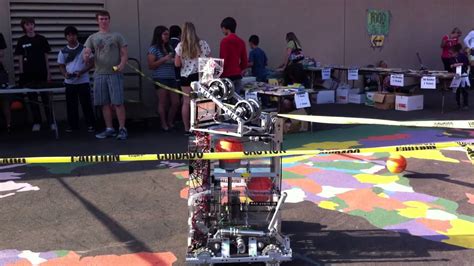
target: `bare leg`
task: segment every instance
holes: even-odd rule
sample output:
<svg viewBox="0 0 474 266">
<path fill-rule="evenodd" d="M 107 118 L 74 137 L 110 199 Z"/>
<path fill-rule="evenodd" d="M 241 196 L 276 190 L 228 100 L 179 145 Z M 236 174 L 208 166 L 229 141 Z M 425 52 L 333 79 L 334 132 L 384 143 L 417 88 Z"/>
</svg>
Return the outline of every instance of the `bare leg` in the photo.
<svg viewBox="0 0 474 266">
<path fill-rule="evenodd" d="M 189 97 L 185 96 L 183 97 L 182 114 L 182 118 L 184 126 L 185 131 L 189 131 L 190 129 L 190 102 Z M 187 94 L 189 94 L 191 90 L 191 87 L 187 86 L 188 87 L 183 86 L 182 89 L 183 92 Z"/>
<path fill-rule="evenodd" d="M 175 121 L 176 115 L 180 106 L 180 95 L 176 93 L 169 91 L 168 92 L 170 97 L 170 101 L 171 105 L 168 114 L 168 124 L 170 127 L 174 127 L 174 123 Z"/>
<path fill-rule="evenodd" d="M 113 128 L 112 117 L 112 106 L 108 104 L 102 106 L 102 113 L 104 118 L 104 122 L 105 122 L 107 128 Z"/>
<path fill-rule="evenodd" d="M 121 105 L 115 105 L 115 110 L 119 124 L 119 128 L 125 128 L 126 114 L 125 108 L 123 104 Z"/>
<path fill-rule="evenodd" d="M 167 122 L 168 112 L 167 113 L 168 107 L 168 99 L 169 93 L 166 89 L 161 88 L 157 90 L 158 102 L 158 111 L 160 118 L 161 125 L 162 129 L 167 130 L 169 129 L 169 126 Z"/>
</svg>

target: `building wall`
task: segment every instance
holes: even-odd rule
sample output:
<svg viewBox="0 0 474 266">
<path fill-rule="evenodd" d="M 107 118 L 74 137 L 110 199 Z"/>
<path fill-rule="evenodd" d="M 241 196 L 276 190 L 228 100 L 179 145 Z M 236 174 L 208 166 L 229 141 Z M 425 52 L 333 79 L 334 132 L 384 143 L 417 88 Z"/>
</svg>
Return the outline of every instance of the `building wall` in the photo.
<svg viewBox="0 0 474 266">
<path fill-rule="evenodd" d="M 302 42 L 304 53 L 326 64 L 364 65 L 373 64 L 378 60 L 383 59 L 387 61 L 390 67 L 419 68 L 416 52 L 420 53 L 425 65 L 433 69 L 441 69 L 439 41 L 443 35 L 449 33 L 454 26 L 459 26 L 465 35 L 474 25 L 471 14 L 474 9 L 474 1 L 470 0 L 294 0 L 261 0 L 257 1 L 247 0 L 206 0 L 202 1 L 190 0 L 102 0 L 112 16 L 112 29 L 123 33 L 129 44 L 129 56 L 140 59 L 146 72 L 146 54 L 154 27 L 160 25 L 181 24 L 187 20 L 194 23 L 201 38 L 209 42 L 213 56 L 218 56 L 219 42 L 223 36 L 220 30 L 220 21 L 227 16 L 234 16 L 238 23 L 237 32 L 246 42 L 251 34 L 260 35 L 261 47 L 267 52 L 270 67 L 275 67 L 282 63 L 285 50 L 285 34 L 289 31 L 294 31 Z M 389 34 L 382 49 L 371 49 L 366 27 L 366 12 L 368 8 L 389 10 L 392 16 Z M 10 40 L 8 1 L 27 1 L 25 0 L 0 0 L 0 31 Z M 6 52 L 7 66 L 12 66 L 11 43 Z M 43 0 L 48 2 L 62 0 Z"/>
</svg>

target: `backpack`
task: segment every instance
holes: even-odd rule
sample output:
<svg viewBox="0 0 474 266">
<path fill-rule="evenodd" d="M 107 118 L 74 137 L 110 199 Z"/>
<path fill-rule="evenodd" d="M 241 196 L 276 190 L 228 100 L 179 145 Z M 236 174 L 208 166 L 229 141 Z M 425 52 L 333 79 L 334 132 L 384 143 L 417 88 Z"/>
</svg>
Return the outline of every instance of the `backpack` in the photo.
<svg viewBox="0 0 474 266">
<path fill-rule="evenodd" d="M 302 50 L 294 40 L 293 39 L 294 45 L 294 47 L 289 56 L 289 62 L 291 63 L 295 63 L 300 61 L 304 59 L 304 55 Z"/>
</svg>

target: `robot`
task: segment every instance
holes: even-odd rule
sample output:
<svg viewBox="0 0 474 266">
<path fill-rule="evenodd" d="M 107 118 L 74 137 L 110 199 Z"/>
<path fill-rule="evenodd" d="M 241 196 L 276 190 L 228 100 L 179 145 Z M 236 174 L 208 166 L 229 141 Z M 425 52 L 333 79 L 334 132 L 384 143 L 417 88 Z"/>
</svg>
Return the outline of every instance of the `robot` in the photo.
<svg viewBox="0 0 474 266">
<path fill-rule="evenodd" d="M 262 263 L 268 265 L 277 265 L 292 258 L 292 251 L 289 238 L 281 233 L 281 208 L 287 196 L 281 189 L 282 178 L 280 157 L 234 160 L 189 160 L 189 195 L 188 199 L 189 217 L 188 221 L 189 229 L 186 263 L 193 265 L 208 265 L 226 263 Z M 247 100 L 234 93 L 233 83 L 228 79 L 215 79 L 191 83 L 191 130 L 193 134 L 189 140 L 189 152 L 273 151 L 281 150 L 283 126 L 282 121 L 273 114 L 262 112 L 259 103 L 251 98 Z"/>
</svg>

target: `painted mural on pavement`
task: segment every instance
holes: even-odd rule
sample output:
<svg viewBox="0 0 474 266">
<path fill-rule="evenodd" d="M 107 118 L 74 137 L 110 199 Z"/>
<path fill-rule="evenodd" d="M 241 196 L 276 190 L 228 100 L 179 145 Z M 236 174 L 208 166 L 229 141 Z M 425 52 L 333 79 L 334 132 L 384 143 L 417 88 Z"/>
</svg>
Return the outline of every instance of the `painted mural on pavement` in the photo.
<svg viewBox="0 0 474 266">
<path fill-rule="evenodd" d="M 28 266 L 32 265 L 51 266 L 76 265 L 115 265 L 119 266 L 138 265 L 172 265 L 177 259 L 175 255 L 171 252 L 160 252 L 152 253 L 144 252 L 120 255 L 116 255 L 84 256 L 79 252 L 64 250 L 41 252 L 36 252 L 29 250 L 24 250 L 9 249 L 5 250 L 0 250 L 0 266 Z M 25 176 L 24 169 L 31 167 L 43 167 L 48 173 L 55 174 L 69 174 L 74 170 L 80 167 L 91 165 L 90 163 L 76 163 L 72 164 L 47 164 L 25 165 L 8 165 L 0 166 L 0 205 L 2 199 L 14 196 L 20 193 L 40 191 L 40 187 L 32 185 L 20 180 Z M 171 168 L 184 165 L 181 163 L 176 163 L 164 161 L 159 164 L 156 168 Z"/>
<path fill-rule="evenodd" d="M 392 174 L 385 169 L 385 162 L 390 153 L 374 153 L 370 154 L 330 155 L 289 157 L 283 159 L 283 187 L 290 195 L 288 202 L 312 201 L 322 208 L 361 217 L 365 219 L 377 228 L 402 232 L 427 239 L 446 243 L 467 248 L 474 248 L 474 215 L 458 212 L 458 203 L 451 200 L 416 192 L 404 174 Z M 470 134 L 458 130 L 456 138 L 441 129 L 422 129 L 376 126 L 356 126 L 349 129 L 337 129 L 317 132 L 312 134 L 306 133 L 285 136 L 285 149 L 327 149 L 372 147 L 472 139 Z M 415 152 L 400 152 L 404 157 L 435 162 L 436 161 L 473 167 L 468 159 L 460 160 L 447 156 L 441 151 L 417 151 Z M 474 202 L 472 196 L 474 192 L 472 188 L 466 188 L 466 202 Z M 174 172 L 180 178 L 187 178 L 187 169 Z M 180 192 L 182 199 L 187 197 L 187 187 Z"/>
<path fill-rule="evenodd" d="M 5 266 L 25 266 L 30 265 L 53 266 L 62 266 L 67 265 L 71 266 L 78 265 L 112 265 L 117 266 L 140 265 L 172 265 L 177 259 L 172 252 L 152 253 L 142 252 L 138 253 L 119 255 L 82 256 L 72 251 L 61 250 L 57 251 L 41 252 L 33 252 L 29 250 L 20 251 L 11 249 L 0 251 L 0 265 Z"/>
<path fill-rule="evenodd" d="M 465 214 L 459 212 L 457 202 L 417 192 L 413 189 L 408 178 L 402 174 L 392 174 L 385 169 L 385 162 L 390 153 L 372 153 L 374 154 L 340 155 L 329 155 L 309 157 L 300 157 L 284 159 L 283 172 L 285 189 L 298 191 L 298 195 L 304 194 L 305 199 L 313 202 L 322 208 L 337 211 L 364 218 L 376 227 L 388 230 L 404 232 L 430 240 L 443 242 L 467 248 L 474 248 L 474 216 Z M 452 141 L 453 138 L 440 129 L 420 129 L 371 126 L 358 126 L 348 130 L 338 129 L 317 133 L 316 141 L 308 143 L 300 143 L 301 137 L 294 142 L 288 141 L 284 143 L 305 149 L 373 147 L 432 142 Z M 456 164 L 460 164 L 466 167 L 472 167 L 471 163 L 467 158 L 461 161 L 444 155 L 442 151 L 399 152 L 407 159 L 412 158 Z M 470 194 L 474 192 L 472 188 L 466 188 L 466 193 Z"/>
<path fill-rule="evenodd" d="M 369 154 L 309 156 L 285 158 L 283 162 L 284 187 L 290 194 L 289 202 L 311 201 L 321 208 L 340 212 L 364 218 L 376 227 L 388 230 L 403 232 L 434 241 L 439 241 L 467 248 L 474 248 L 474 215 L 458 212 L 458 203 L 451 200 L 416 192 L 408 179 L 402 174 L 390 174 L 385 168 L 385 161 L 389 153 Z M 457 131 L 444 131 L 440 129 L 420 129 L 371 126 L 356 126 L 350 129 L 339 129 L 320 131 L 313 134 L 298 134 L 285 136 L 285 149 L 313 149 L 370 147 L 470 139 L 474 138 L 473 132 Z M 151 253 L 138 253 L 121 255 L 81 256 L 81 252 L 69 251 L 59 251 L 37 252 L 26 250 L 11 250 L 0 251 L 0 265 L 170 265 L 177 259 L 171 252 Z M 26 192 L 33 193 L 41 189 L 21 180 L 25 173 L 20 172 L 22 165 L 0 166 L 0 204 L 2 198 L 11 197 Z M 418 151 L 401 154 L 408 159 L 413 158 L 429 161 L 437 161 L 466 167 L 471 165 L 467 158 L 459 160 L 446 155 L 441 151 Z M 41 165 L 51 173 L 69 173 L 77 168 L 88 164 L 58 164 L 54 165 Z M 156 168 L 176 168 L 175 175 L 185 179 L 188 169 L 180 162 L 160 162 Z M 474 192 L 472 188 L 466 188 L 465 199 L 467 203 L 474 204 Z M 180 192 L 182 198 L 187 197 L 187 187 Z"/>
</svg>

